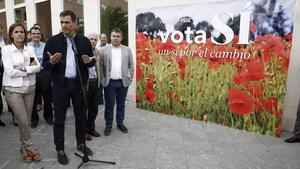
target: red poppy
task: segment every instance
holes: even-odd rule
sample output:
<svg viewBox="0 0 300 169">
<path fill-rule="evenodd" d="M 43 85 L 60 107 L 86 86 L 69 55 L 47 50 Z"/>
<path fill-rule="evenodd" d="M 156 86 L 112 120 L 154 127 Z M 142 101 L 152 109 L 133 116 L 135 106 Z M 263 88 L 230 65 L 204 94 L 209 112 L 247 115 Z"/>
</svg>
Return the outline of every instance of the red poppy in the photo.
<svg viewBox="0 0 300 169">
<path fill-rule="evenodd" d="M 283 39 L 279 38 L 281 37 L 270 35 L 265 36 L 267 37 L 267 41 L 270 46 L 270 47 L 274 47 L 275 48 L 281 45 L 282 44 L 281 41 Z"/>
<path fill-rule="evenodd" d="M 144 90 L 144 94 L 146 99 L 147 99 L 147 101 L 151 103 L 155 101 L 156 99 L 156 93 L 152 90 Z"/>
<path fill-rule="evenodd" d="M 181 69 L 181 70 L 186 68 L 186 64 L 184 59 L 182 58 L 177 58 L 177 62 L 178 62 L 179 69 Z"/>
<path fill-rule="evenodd" d="M 282 117 L 283 112 L 281 111 L 276 111 L 276 117 L 278 118 Z"/>
<path fill-rule="evenodd" d="M 272 107 L 273 103 L 272 105 L 272 100 L 270 99 L 266 100 L 263 100 L 263 105 L 265 110 L 267 111 L 271 111 L 273 106 Z"/>
<path fill-rule="evenodd" d="M 143 70 L 142 70 L 140 65 L 138 63 L 136 66 L 136 81 L 139 81 L 141 79 L 143 72 Z"/>
<path fill-rule="evenodd" d="M 222 62 L 222 60 L 218 58 L 215 57 L 215 53 L 219 50 L 215 48 L 207 48 L 207 58 L 206 58 L 209 62 L 209 68 L 211 69 L 215 69 L 219 67 Z"/>
<path fill-rule="evenodd" d="M 145 87 L 146 85 L 148 89 L 153 89 L 154 87 L 154 83 L 152 81 L 148 81 L 145 83 Z"/>
<path fill-rule="evenodd" d="M 137 63 L 143 63 L 147 65 L 150 63 L 151 56 L 152 56 L 149 50 L 145 50 L 141 51 L 138 51 L 137 54 Z"/>
<path fill-rule="evenodd" d="M 173 92 L 171 91 L 167 93 L 168 97 L 168 98 L 170 101 L 171 103 L 173 99 Z"/>
<path fill-rule="evenodd" d="M 259 97 L 263 94 L 264 90 L 264 86 L 261 84 L 254 84 L 256 83 L 248 84 L 248 83 L 245 85 L 246 87 L 253 96 Z"/>
<path fill-rule="evenodd" d="M 265 100 L 263 100 L 264 109 L 267 111 L 271 111 L 276 113 L 273 114 L 277 114 L 275 115 L 279 114 L 278 109 L 278 101 L 277 97 L 271 96 L 269 99 Z"/>
<path fill-rule="evenodd" d="M 141 31 L 140 33 L 136 33 L 136 46 L 137 50 L 143 50 L 148 47 L 148 39 Z"/>
<path fill-rule="evenodd" d="M 155 52 L 157 52 L 158 54 L 159 50 L 167 50 L 171 51 L 176 49 L 176 47 L 169 38 L 166 43 L 162 43 L 160 40 L 156 39 L 154 39 L 153 42 L 153 46 L 155 50 Z"/>
<path fill-rule="evenodd" d="M 234 113 L 238 115 L 243 115 L 248 114 L 253 111 L 253 102 L 251 97 L 246 93 L 245 92 L 234 87 L 228 91 L 229 98 L 229 102 L 230 110 Z"/>
<path fill-rule="evenodd" d="M 265 45 L 262 45 L 264 51 L 262 56 L 263 56 L 265 62 L 270 62 L 271 60 L 271 53 L 270 49 L 268 45 L 264 44 Z"/>
<path fill-rule="evenodd" d="M 290 59 L 289 61 L 289 59 L 285 59 L 283 63 L 282 64 L 282 70 L 284 71 L 288 70 L 289 64 Z"/>
<path fill-rule="evenodd" d="M 262 61 L 260 60 L 256 60 L 258 61 L 252 60 L 254 61 L 247 62 L 246 66 L 248 71 L 246 76 L 247 80 L 253 81 L 258 80 L 265 79 L 263 78 L 271 77 L 266 75 L 264 73 L 264 65 Z"/>
<path fill-rule="evenodd" d="M 179 71 L 180 79 L 183 80 L 185 79 L 185 69 L 180 69 Z"/>
<path fill-rule="evenodd" d="M 286 49 L 279 49 L 275 50 L 274 48 L 274 52 L 276 52 L 280 58 L 286 59 L 289 58 L 290 54 L 290 52 L 285 50 Z"/>
<path fill-rule="evenodd" d="M 158 54 L 159 50 L 162 50 L 163 49 L 163 45 L 161 41 L 158 39 L 153 39 L 152 43 L 155 50 L 155 52 L 157 52 Z"/>
<path fill-rule="evenodd" d="M 284 39 L 288 40 L 289 41 L 293 40 L 292 39 L 292 34 L 286 34 L 288 35 L 284 35 Z"/>
<path fill-rule="evenodd" d="M 237 73 L 237 74 L 233 76 L 233 81 L 237 84 L 242 84 L 246 82 L 247 81 L 246 77 L 246 73 L 242 72 L 241 72 Z"/>
<path fill-rule="evenodd" d="M 239 36 L 235 35 L 234 36 L 232 42 L 235 44 L 237 44 L 239 39 Z"/>
<path fill-rule="evenodd" d="M 137 95 L 136 96 L 136 102 L 138 103 L 142 101 L 142 100 L 141 96 Z"/>
</svg>

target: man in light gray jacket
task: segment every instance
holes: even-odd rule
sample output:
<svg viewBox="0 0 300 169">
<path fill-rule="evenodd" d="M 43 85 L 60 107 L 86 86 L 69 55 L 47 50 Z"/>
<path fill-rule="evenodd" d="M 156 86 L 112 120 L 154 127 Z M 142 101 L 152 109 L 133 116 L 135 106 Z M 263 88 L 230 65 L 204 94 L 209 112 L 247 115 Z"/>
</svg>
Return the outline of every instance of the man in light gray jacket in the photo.
<svg viewBox="0 0 300 169">
<path fill-rule="evenodd" d="M 106 123 L 106 127 L 104 131 L 104 136 L 110 136 L 111 130 L 113 123 L 113 113 L 115 102 L 117 102 L 117 114 L 116 116 L 117 128 L 124 133 L 126 133 L 129 131 L 123 123 L 125 116 L 125 102 L 129 85 L 131 84 L 134 74 L 134 66 L 132 53 L 129 47 L 125 46 L 121 44 L 122 38 L 122 31 L 118 28 L 114 28 L 111 32 L 111 45 L 107 45 L 100 50 L 101 62 L 101 69 L 100 73 L 101 79 L 101 83 L 104 88 L 105 108 L 105 112 L 104 114 Z"/>
</svg>

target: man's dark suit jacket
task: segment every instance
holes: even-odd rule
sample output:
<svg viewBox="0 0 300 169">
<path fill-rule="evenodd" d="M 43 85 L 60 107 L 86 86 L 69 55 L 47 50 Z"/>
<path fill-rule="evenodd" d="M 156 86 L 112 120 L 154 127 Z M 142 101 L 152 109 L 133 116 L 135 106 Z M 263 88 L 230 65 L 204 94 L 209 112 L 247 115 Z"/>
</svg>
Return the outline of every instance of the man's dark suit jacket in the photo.
<svg viewBox="0 0 300 169">
<path fill-rule="evenodd" d="M 63 33 L 59 33 L 59 34 L 53 36 L 48 40 L 44 49 L 42 66 L 47 70 L 51 70 L 53 84 L 56 85 L 64 85 L 65 73 L 66 65 L 67 43 L 66 37 L 65 37 Z M 93 54 L 93 53 L 91 45 L 89 39 L 85 37 L 78 34 L 77 33 L 74 39 L 78 52 L 77 56 L 79 67 L 82 78 L 84 85 L 87 81 L 89 76 L 87 67 L 91 67 L 95 65 L 95 61 L 94 60 L 91 62 L 87 64 L 84 63 L 82 59 L 82 55 L 87 55 L 92 58 Z M 53 65 L 50 63 L 50 59 L 47 53 L 48 52 L 50 52 L 52 56 L 53 55 L 58 52 L 62 54 L 62 57 L 59 63 Z M 75 79 L 79 80 L 78 71 Z"/>
<path fill-rule="evenodd" d="M 0 62 L 1 62 L 0 65 L 0 70 L 1 82 L 0 82 L 2 85 L 2 77 L 4 70 L 3 64 L 2 61 L 2 51 L 1 50 L 2 50 L 0 46 Z M 1 91 L 0 90 L 0 92 L 1 92 Z"/>
</svg>

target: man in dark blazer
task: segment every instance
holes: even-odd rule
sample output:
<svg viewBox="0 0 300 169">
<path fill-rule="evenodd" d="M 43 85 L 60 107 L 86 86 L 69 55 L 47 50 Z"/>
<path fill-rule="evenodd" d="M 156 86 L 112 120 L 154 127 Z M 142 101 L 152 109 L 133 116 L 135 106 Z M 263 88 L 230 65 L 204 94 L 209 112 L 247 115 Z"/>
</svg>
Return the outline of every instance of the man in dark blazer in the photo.
<svg viewBox="0 0 300 169">
<path fill-rule="evenodd" d="M 0 47 L 0 92 L 2 91 L 2 81 L 4 68 L 3 67 L 2 58 L 1 45 Z M 3 105 L 1 92 L 0 95 L 0 116 L 2 115 L 3 111 Z M 3 123 L 0 117 L 0 126 L 5 126 L 5 125 L 4 121 Z"/>
<path fill-rule="evenodd" d="M 131 84 L 134 74 L 134 66 L 132 53 L 129 47 L 125 46 L 121 44 L 122 38 L 122 33 L 120 29 L 116 28 L 111 30 L 111 45 L 107 45 L 100 49 L 100 55 L 101 59 L 100 64 L 101 71 L 100 72 L 101 79 L 101 83 L 104 88 L 105 108 L 105 112 L 104 114 L 106 123 L 106 127 L 104 131 L 104 136 L 110 136 L 111 130 L 113 123 L 113 113 L 115 102 L 116 100 L 117 106 L 117 111 L 116 116 L 117 128 L 124 133 L 128 133 L 128 130 L 123 123 L 125 116 L 125 102 L 129 85 Z"/>
<path fill-rule="evenodd" d="M 54 125 L 54 141 L 56 148 L 58 162 L 63 165 L 68 165 L 68 159 L 64 151 L 64 135 L 65 121 L 68 104 L 71 98 L 75 117 L 77 149 L 83 153 L 85 138 L 84 139 L 85 129 L 84 123 L 85 119 L 85 106 L 82 89 L 86 88 L 81 86 L 80 75 L 84 86 L 88 79 L 88 67 L 94 67 L 95 61 L 89 57 L 93 56 L 92 48 L 89 39 L 76 33 L 76 15 L 71 10 L 67 10 L 60 13 L 60 20 L 62 32 L 51 37 L 46 44 L 44 51 L 42 65 L 46 70 L 50 70 L 53 84 L 53 92 L 54 114 L 55 118 Z M 93 153 L 87 146 L 86 151 L 87 155 L 92 155 Z M 78 63 L 79 71 L 77 69 L 77 65 Z"/>
</svg>

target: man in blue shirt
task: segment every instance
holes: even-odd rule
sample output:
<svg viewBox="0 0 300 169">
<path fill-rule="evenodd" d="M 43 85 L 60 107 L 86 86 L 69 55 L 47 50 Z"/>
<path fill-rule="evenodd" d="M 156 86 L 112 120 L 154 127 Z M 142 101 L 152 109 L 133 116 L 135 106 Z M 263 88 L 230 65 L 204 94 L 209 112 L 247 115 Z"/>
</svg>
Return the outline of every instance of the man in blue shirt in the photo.
<svg viewBox="0 0 300 169">
<path fill-rule="evenodd" d="M 42 66 L 40 72 L 36 74 L 36 83 L 35 96 L 31 119 L 31 128 L 36 128 L 38 124 L 39 120 L 39 117 L 37 107 L 41 102 L 41 98 L 43 98 L 44 102 L 44 110 L 43 108 L 44 114 L 44 118 L 46 122 L 50 125 L 53 125 L 53 120 L 52 99 L 52 95 L 51 76 L 51 72 L 48 70 L 44 70 Z M 39 27 L 32 27 L 30 30 L 30 34 L 32 39 L 33 40 L 27 44 L 31 46 L 32 46 L 39 61 L 41 65 L 42 64 L 44 48 L 45 48 L 45 43 L 41 42 L 41 31 Z"/>
</svg>

